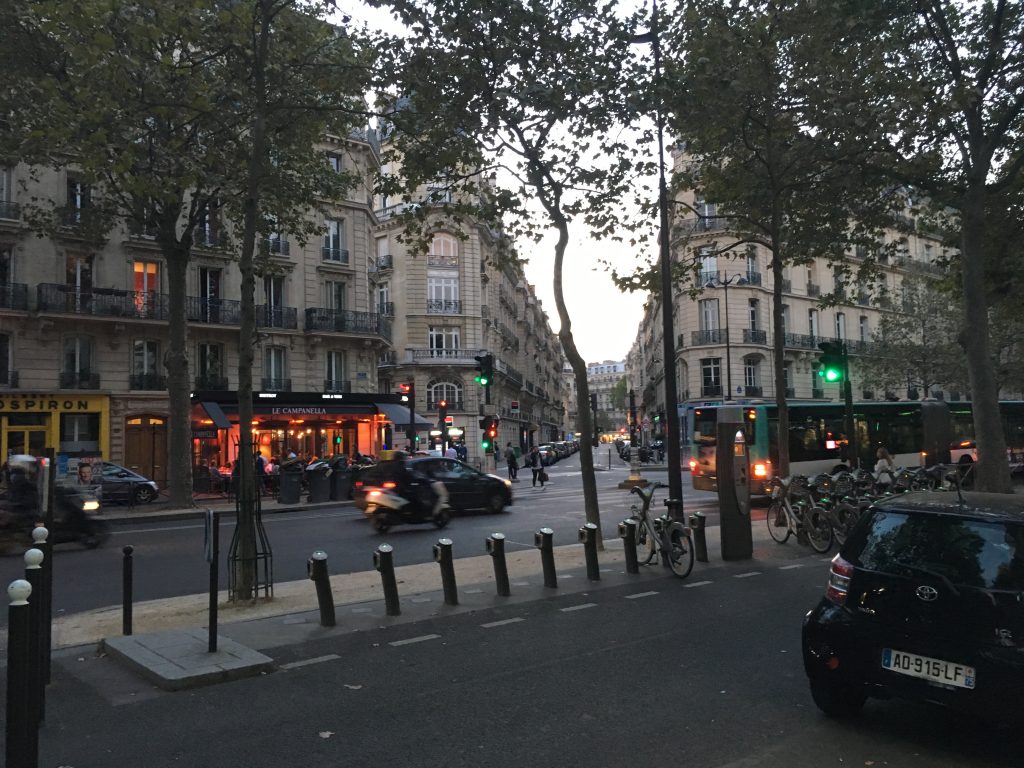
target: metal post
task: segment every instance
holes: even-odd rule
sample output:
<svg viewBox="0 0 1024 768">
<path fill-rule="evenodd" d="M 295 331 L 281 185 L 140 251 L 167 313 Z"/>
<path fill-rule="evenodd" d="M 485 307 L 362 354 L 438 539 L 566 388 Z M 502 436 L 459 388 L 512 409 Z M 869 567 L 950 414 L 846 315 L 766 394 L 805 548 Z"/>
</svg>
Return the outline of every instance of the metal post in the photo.
<svg viewBox="0 0 1024 768">
<path fill-rule="evenodd" d="M 415 418 L 415 382 L 414 380 L 409 383 L 409 424 L 407 430 L 408 450 L 411 455 L 415 450 L 416 425 Z"/>
<path fill-rule="evenodd" d="M 698 562 L 709 563 L 706 539 L 706 516 L 700 512 L 695 512 L 690 515 L 690 526 L 693 532 L 695 557 Z"/>
<path fill-rule="evenodd" d="M 497 592 L 498 596 L 511 596 L 510 587 L 505 556 L 505 536 L 500 533 L 492 533 L 486 541 L 486 550 L 492 556 Z"/>
<path fill-rule="evenodd" d="M 127 545 L 122 548 L 123 556 L 122 591 L 122 617 L 123 635 L 128 636 L 132 635 L 133 585 L 133 546 Z"/>
<path fill-rule="evenodd" d="M 307 570 L 309 577 L 315 584 L 320 615 L 320 625 L 324 627 L 332 627 L 336 625 L 335 609 L 327 563 L 327 553 L 322 550 L 312 552 L 311 558 L 307 562 Z"/>
<path fill-rule="evenodd" d="M 33 655 L 29 643 L 30 616 L 28 599 L 33 587 L 27 581 L 19 579 L 11 582 L 7 589 L 10 601 L 8 619 L 6 714 L 6 768 L 38 768 L 38 723 L 33 719 L 31 710 L 28 705 L 32 678 Z"/>
<path fill-rule="evenodd" d="M 387 615 L 392 616 L 400 615 L 399 597 L 393 562 L 393 548 L 387 544 L 380 544 L 373 556 L 375 569 L 381 573 L 382 583 Z"/>
<path fill-rule="evenodd" d="M 636 547 L 638 521 L 634 518 L 628 518 L 619 523 L 618 528 L 620 537 L 623 538 L 626 567 L 627 573 L 634 574 L 639 573 L 639 568 Z"/>
<path fill-rule="evenodd" d="M 458 605 L 458 598 L 456 581 L 454 569 L 452 548 L 453 544 L 452 539 L 442 538 L 433 547 L 433 555 L 435 562 L 439 563 L 440 567 L 445 605 Z"/>
<path fill-rule="evenodd" d="M 557 588 L 557 576 L 555 568 L 553 549 L 553 530 L 546 527 L 535 533 L 535 546 L 540 549 L 544 576 L 544 585 L 548 588 Z"/>
<path fill-rule="evenodd" d="M 208 618 L 208 652 L 217 652 L 218 605 L 219 569 L 219 535 L 220 513 L 208 511 L 211 520 L 210 527 L 209 587 Z"/>
<path fill-rule="evenodd" d="M 53 602 L 52 597 L 54 549 L 52 539 L 42 548 L 44 552 L 43 572 L 45 624 L 46 623 L 44 643 L 46 651 L 44 658 L 44 675 L 48 684 L 51 678 L 51 667 L 50 650 L 52 646 L 52 626 Z M 43 463 L 46 472 L 42 499 L 44 503 L 43 516 L 47 533 L 47 539 L 50 531 L 54 531 L 54 514 L 56 498 L 56 479 L 55 450 L 49 447 L 46 451 L 46 457 Z"/>
<path fill-rule="evenodd" d="M 850 378 L 850 370 L 847 346 L 845 342 L 841 342 L 841 350 L 843 370 L 843 383 L 845 414 L 845 425 L 848 443 L 847 448 L 852 468 L 860 468 L 860 455 L 858 449 L 855 420 L 853 410 L 852 385 Z"/>
<path fill-rule="evenodd" d="M 42 611 L 42 634 L 41 638 L 43 671 L 43 678 L 45 685 L 50 683 L 50 668 L 52 641 L 52 566 L 50 562 L 53 550 L 52 545 L 48 540 L 48 530 L 45 526 L 37 525 L 32 532 L 32 537 L 35 547 L 44 553 L 42 569 L 42 587 L 40 597 L 40 603 Z"/>
<path fill-rule="evenodd" d="M 597 552 L 597 539 L 598 529 L 595 523 L 587 523 L 578 529 L 579 540 L 584 546 L 588 579 L 592 581 L 596 581 L 600 580 L 599 566 Z"/>
<path fill-rule="evenodd" d="M 41 627 L 42 617 L 41 593 L 43 552 L 38 549 L 32 548 L 27 550 L 24 556 L 25 570 L 25 580 L 30 584 L 34 597 L 29 600 L 29 649 L 32 659 L 30 666 L 30 694 L 26 699 L 26 707 L 29 711 L 35 728 L 43 721 L 44 708 L 42 696 L 44 685 L 42 663 Z"/>
</svg>

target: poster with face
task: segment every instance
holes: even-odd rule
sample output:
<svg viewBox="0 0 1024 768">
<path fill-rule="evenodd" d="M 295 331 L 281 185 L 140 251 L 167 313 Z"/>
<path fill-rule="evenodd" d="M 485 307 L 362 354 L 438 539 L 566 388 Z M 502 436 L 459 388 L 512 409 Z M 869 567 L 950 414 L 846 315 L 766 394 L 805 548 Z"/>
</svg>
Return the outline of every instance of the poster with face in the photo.
<svg viewBox="0 0 1024 768">
<path fill-rule="evenodd" d="M 81 456 L 79 457 L 68 457 L 65 471 L 59 473 L 61 482 L 71 485 L 89 487 L 99 490 L 102 480 L 103 459 L 99 456 Z"/>
</svg>

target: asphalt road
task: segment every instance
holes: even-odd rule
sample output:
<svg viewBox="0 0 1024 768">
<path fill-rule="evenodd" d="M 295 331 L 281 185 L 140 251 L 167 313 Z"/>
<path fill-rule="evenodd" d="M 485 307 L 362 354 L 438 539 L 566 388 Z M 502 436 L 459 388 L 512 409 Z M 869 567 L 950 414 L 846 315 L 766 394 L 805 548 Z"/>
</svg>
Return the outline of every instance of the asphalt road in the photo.
<svg viewBox="0 0 1024 768">
<path fill-rule="evenodd" d="M 455 557 L 484 555 L 486 538 L 495 531 L 505 534 L 507 551 L 533 547 L 534 532 L 544 526 L 554 529 L 556 545 L 577 542 L 577 530 L 585 521 L 578 454 L 547 468 L 553 482 L 543 489 L 530 487 L 530 472 L 523 473 L 513 489 L 514 504 L 500 515 L 470 514 L 457 517 L 441 533 L 431 525 L 397 526 L 383 536 L 372 531 L 360 511 L 350 504 L 333 509 L 279 514 L 265 513 L 263 519 L 273 553 L 273 578 L 276 583 L 307 578 L 306 562 L 313 550 L 322 549 L 328 553 L 331 574 L 372 570 L 372 552 L 384 541 L 393 546 L 396 566 L 432 561 L 432 546 L 441 535 L 453 539 Z M 122 597 L 122 546 L 133 545 L 134 599 L 138 601 L 206 592 L 209 584 L 209 572 L 204 553 L 204 525 L 192 520 L 171 522 L 140 522 L 113 526 L 111 540 L 102 548 L 88 551 L 77 544 L 59 545 L 54 560 L 54 615 L 120 604 Z M 616 486 L 629 472 L 616 458 L 612 470 L 597 473 L 603 535 L 617 537 L 617 526 L 637 498 Z M 0 558 L 0 578 L 4 584 L 23 575 L 21 554 L 12 553 Z M 705 507 L 714 501 L 714 494 L 693 491 L 685 485 L 690 478 L 684 474 L 684 500 L 691 505 L 704 505 L 713 526 L 717 513 Z M 226 557 L 234 520 L 226 516 L 221 525 L 221 548 Z M 650 479 L 665 482 L 664 471 L 649 473 Z M 654 500 L 660 511 L 665 492 L 660 490 Z M 227 588 L 226 568 L 221 567 L 221 588 Z M 0 627 L 6 623 L 6 616 L 0 616 Z"/>
<path fill-rule="evenodd" d="M 174 695 L 156 691 L 89 650 L 58 659 L 41 737 L 41 765 L 86 768 L 194 765 L 255 768 L 303 765 L 400 766 L 462 768 L 697 766 L 704 768 L 820 768 L 830 766 L 897 766 L 908 768 L 1020 766 L 1021 733 L 982 724 L 924 705 L 871 701 L 859 720 L 836 723 L 821 716 L 810 700 L 802 668 L 799 643 L 801 617 L 823 594 L 827 560 L 798 547 L 772 547 L 757 550 L 753 561 L 704 566 L 686 580 L 654 574 L 633 583 L 593 584 L 580 591 L 451 615 L 436 607 L 394 624 L 381 617 L 376 625 L 266 651 L 287 668 L 269 675 Z"/>
</svg>

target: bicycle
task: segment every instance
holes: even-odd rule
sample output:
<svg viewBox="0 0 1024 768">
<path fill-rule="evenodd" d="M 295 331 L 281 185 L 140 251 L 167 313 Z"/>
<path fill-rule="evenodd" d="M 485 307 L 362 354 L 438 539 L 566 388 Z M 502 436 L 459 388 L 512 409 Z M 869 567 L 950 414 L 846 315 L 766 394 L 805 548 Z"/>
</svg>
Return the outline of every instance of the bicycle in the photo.
<svg viewBox="0 0 1024 768">
<path fill-rule="evenodd" d="M 795 533 L 800 542 L 803 538 L 801 534 L 805 534 L 808 542 L 815 552 L 824 553 L 831 548 L 834 538 L 834 531 L 827 512 L 815 502 L 807 486 L 807 477 L 797 475 L 787 479 L 777 477 L 772 480 L 771 501 L 767 511 L 767 523 L 770 535 L 778 543 L 784 543 Z"/>
<path fill-rule="evenodd" d="M 691 572 L 694 561 L 694 554 L 691 528 L 679 522 L 672 521 L 667 514 L 655 519 L 651 518 L 649 511 L 656 489 L 670 487 L 661 483 L 652 483 L 647 490 L 637 487 L 631 488 L 631 493 L 636 493 L 641 499 L 642 507 L 638 509 L 635 503 L 631 506 L 630 517 L 637 520 L 636 534 L 637 564 L 648 565 L 659 550 L 665 553 L 670 567 L 676 576 L 684 578 Z"/>
</svg>

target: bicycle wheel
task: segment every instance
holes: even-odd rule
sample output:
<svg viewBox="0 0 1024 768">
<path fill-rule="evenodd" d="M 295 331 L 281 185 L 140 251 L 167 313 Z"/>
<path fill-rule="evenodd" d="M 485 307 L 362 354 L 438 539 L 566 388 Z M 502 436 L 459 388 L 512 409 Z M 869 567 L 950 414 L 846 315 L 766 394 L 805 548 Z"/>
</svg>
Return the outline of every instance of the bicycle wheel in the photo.
<svg viewBox="0 0 1024 768">
<path fill-rule="evenodd" d="M 815 552 L 823 554 L 831 548 L 833 543 L 834 533 L 832 526 L 828 518 L 828 513 L 822 508 L 818 506 L 813 506 L 805 512 L 806 529 L 810 545 Z"/>
<path fill-rule="evenodd" d="M 694 561 L 694 554 L 691 537 L 688 532 L 676 529 L 670 532 L 670 540 L 669 563 L 674 574 L 683 579 L 691 572 Z"/>
<path fill-rule="evenodd" d="M 769 506 L 767 512 L 767 525 L 772 539 L 781 544 L 786 542 L 792 533 L 788 525 L 786 512 L 783 505 L 780 501 L 773 501 Z"/>
<path fill-rule="evenodd" d="M 650 563 L 655 556 L 657 549 L 657 543 L 655 538 L 643 520 L 638 518 L 636 537 L 637 560 L 639 565 L 646 565 Z"/>
<path fill-rule="evenodd" d="M 834 536 L 838 546 L 842 547 L 845 543 L 848 536 L 852 528 L 856 523 L 860 515 L 860 507 L 847 501 L 842 501 L 834 507 L 833 514 L 836 523 L 833 527 Z"/>
</svg>

